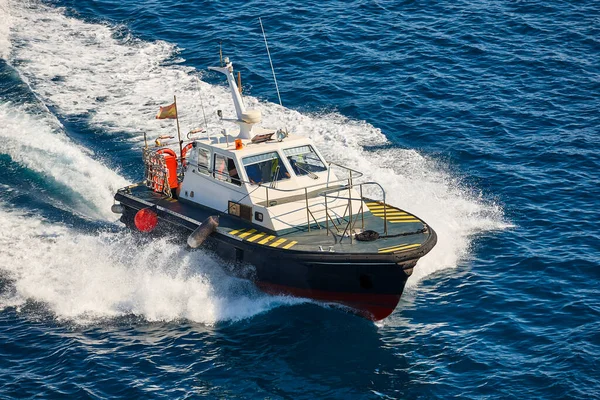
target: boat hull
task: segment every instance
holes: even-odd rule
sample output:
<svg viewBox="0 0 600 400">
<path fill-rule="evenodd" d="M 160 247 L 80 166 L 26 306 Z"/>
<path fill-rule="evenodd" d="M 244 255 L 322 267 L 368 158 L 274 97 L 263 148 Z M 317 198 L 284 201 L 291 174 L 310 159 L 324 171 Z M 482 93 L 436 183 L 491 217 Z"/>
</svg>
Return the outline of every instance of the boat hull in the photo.
<svg viewBox="0 0 600 400">
<path fill-rule="evenodd" d="M 327 303 L 339 304 L 347 307 L 353 312 L 373 321 L 381 320 L 387 317 L 394 311 L 398 304 L 402 294 L 385 294 L 340 292 L 327 290 L 321 290 L 290 287 L 261 281 L 257 281 L 256 284 L 260 289 L 266 293 L 274 295 L 290 295 L 296 297 L 305 298 Z"/>
<path fill-rule="evenodd" d="M 379 254 L 375 253 L 350 253 L 323 251 L 297 251 L 260 245 L 215 231 L 203 244 L 203 248 L 214 252 L 227 263 L 227 271 L 235 276 L 251 280 L 262 290 L 270 294 L 287 295 L 343 305 L 353 312 L 371 320 L 380 320 L 390 315 L 395 309 L 402 295 L 406 282 L 419 258 L 426 253 L 435 245 L 436 237 L 434 231 L 427 244 L 413 251 Z M 182 239 L 186 238 L 194 228 L 184 219 L 180 219 L 173 213 L 159 213 L 160 225 L 164 230 L 181 234 Z M 121 221 L 134 230 L 133 215 L 146 205 L 128 203 L 126 198 L 117 198 L 125 208 Z"/>
<path fill-rule="evenodd" d="M 373 259 L 373 256 L 352 254 L 319 253 L 307 254 L 279 254 L 272 252 L 268 254 L 261 249 L 251 249 L 243 260 L 253 266 L 254 276 L 250 277 L 263 291 L 272 294 L 284 294 L 331 303 L 337 303 L 348 307 L 364 317 L 374 320 L 380 320 L 390 315 L 397 306 L 407 280 L 417 260 L 410 260 L 398 263 L 392 257 Z"/>
</svg>

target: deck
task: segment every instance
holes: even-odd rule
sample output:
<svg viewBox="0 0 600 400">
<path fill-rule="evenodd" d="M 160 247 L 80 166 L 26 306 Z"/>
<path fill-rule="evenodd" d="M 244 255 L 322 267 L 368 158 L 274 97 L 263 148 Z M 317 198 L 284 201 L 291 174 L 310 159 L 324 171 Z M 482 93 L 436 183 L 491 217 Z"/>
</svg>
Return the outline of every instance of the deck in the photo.
<svg viewBox="0 0 600 400">
<path fill-rule="evenodd" d="M 137 201 L 142 203 L 138 207 L 157 205 L 159 210 L 170 215 L 170 221 L 179 221 L 180 225 L 192 230 L 208 217 L 212 215 L 219 215 L 220 219 L 217 231 L 234 239 L 251 243 L 260 246 L 264 246 L 291 251 L 308 252 L 320 251 L 342 253 L 394 254 L 414 250 L 425 244 L 433 233 L 426 223 L 416 216 L 396 207 L 364 198 L 367 209 L 362 213 L 355 214 L 352 222 L 354 229 L 378 231 L 380 238 L 373 241 L 360 241 L 349 238 L 348 217 L 335 219 L 328 223 L 329 230 L 324 222 L 311 225 L 310 230 L 305 226 L 277 233 L 262 231 L 260 227 L 238 217 L 191 203 L 170 198 L 150 190 L 140 183 L 118 191 L 116 198 L 120 201 Z M 384 216 L 387 221 L 387 234 L 384 233 Z"/>
</svg>

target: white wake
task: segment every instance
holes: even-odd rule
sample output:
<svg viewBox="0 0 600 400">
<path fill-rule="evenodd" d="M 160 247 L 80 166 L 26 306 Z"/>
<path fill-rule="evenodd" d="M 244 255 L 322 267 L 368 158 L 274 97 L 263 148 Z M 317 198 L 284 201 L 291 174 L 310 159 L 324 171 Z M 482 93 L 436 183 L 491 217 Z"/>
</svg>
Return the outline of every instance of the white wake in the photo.
<svg viewBox="0 0 600 400">
<path fill-rule="evenodd" d="M 173 122 L 153 120 L 158 106 L 171 103 L 173 94 L 177 95 L 183 132 L 198 126 L 203 119 L 199 95 L 201 91 L 210 125 L 217 126 L 216 109 L 232 110 L 230 98 L 224 87 L 211 85 L 197 80 L 202 73 L 180 63 L 175 45 L 160 41 L 146 42 L 129 37 L 120 39 L 113 26 L 86 22 L 65 16 L 62 10 L 31 2 L 27 5 L 13 0 L 0 0 L 0 19 L 11 21 L 10 27 L 0 29 L 0 54 L 14 66 L 44 103 L 54 107 L 63 115 L 87 115 L 90 124 L 108 135 L 127 135 L 133 146 L 139 145 L 144 131 L 151 137 L 174 132 Z M 214 282 L 190 272 L 195 264 L 216 266 L 219 262 L 201 253 L 187 254 L 163 241 L 149 244 L 132 255 L 126 253 L 132 239 L 124 235 L 81 235 L 67 230 L 53 240 L 50 261 L 52 272 L 44 264 L 30 261 L 12 272 L 23 295 L 49 303 L 58 315 L 67 317 L 89 313 L 108 316 L 128 311 L 141 314 L 150 319 L 183 317 L 205 321 L 219 320 L 221 314 L 247 315 L 267 307 L 270 301 L 266 298 L 234 304 L 237 297 L 227 290 L 215 296 Z M 364 122 L 349 120 L 338 114 L 307 115 L 247 96 L 245 100 L 248 106 L 262 108 L 264 126 L 286 127 L 293 133 L 310 136 L 329 159 L 365 172 L 365 179 L 379 181 L 387 191 L 389 202 L 414 213 L 429 223 L 438 232 L 438 245 L 419 262 L 408 285 L 414 285 L 427 275 L 456 266 L 469 255 L 473 235 L 479 232 L 506 228 L 502 208 L 460 182 L 458 178 L 437 162 L 414 151 L 396 148 L 368 151 L 363 145 L 384 144 L 388 141 L 380 130 Z M 12 124 L 12 128 L 0 132 L 8 144 L 0 149 L 32 169 L 42 168 L 46 174 L 76 190 L 90 185 L 80 176 L 69 176 L 69 169 L 54 161 L 63 154 L 68 163 L 85 170 L 91 159 L 77 146 L 58 138 L 41 125 L 36 128 L 55 152 L 48 168 L 41 150 L 14 132 L 27 132 L 27 126 L 39 124 L 35 117 L 21 115 L 14 120 L 9 114 L 18 106 L 6 105 L 0 107 L 0 117 Z M 81 189 L 80 195 L 101 210 L 107 210 L 111 191 L 124 181 L 117 174 L 94 163 L 87 175 L 102 183 L 90 193 Z M 102 260 L 86 259 L 79 251 L 83 247 L 106 255 Z M 165 270 L 164 264 L 151 258 L 157 254 L 165 263 L 174 256 L 181 264 Z M 45 243 L 45 239 L 32 236 L 34 243 Z M 241 310 L 250 303 L 248 314 Z M 69 301 L 66 292 L 78 301 Z M 28 224 L 38 223 L 27 217 Z M 81 265 L 93 266 L 76 270 Z"/>
<path fill-rule="evenodd" d="M 7 154 L 16 162 L 71 191 L 68 195 L 76 204 L 75 209 L 70 209 L 85 217 L 113 221 L 117 219 L 110 211 L 113 196 L 117 189 L 129 184 L 124 178 L 95 159 L 93 153 L 69 139 L 65 134 L 62 125 L 50 114 L 35 111 L 30 107 L 8 103 L 0 104 L 0 154 Z M 58 206 L 68 208 L 64 202 Z M 45 193 L 38 194 L 47 197 Z"/>
<path fill-rule="evenodd" d="M 13 282 L 14 289 L 0 295 L 0 309 L 11 307 L 22 308 L 30 298 L 44 304 L 60 319 L 81 323 L 122 316 L 136 315 L 150 321 L 169 321 L 185 319 L 210 325 L 217 322 L 243 319 L 285 304 L 296 304 L 302 300 L 261 294 L 250 282 L 229 277 L 224 273 L 222 262 L 201 251 L 189 252 L 182 246 L 171 243 L 166 238 L 147 242 L 141 247 L 135 237 L 125 232 L 117 233 L 84 234 L 58 224 L 51 224 L 36 216 L 0 208 L 0 270 L 3 278 Z"/>
</svg>

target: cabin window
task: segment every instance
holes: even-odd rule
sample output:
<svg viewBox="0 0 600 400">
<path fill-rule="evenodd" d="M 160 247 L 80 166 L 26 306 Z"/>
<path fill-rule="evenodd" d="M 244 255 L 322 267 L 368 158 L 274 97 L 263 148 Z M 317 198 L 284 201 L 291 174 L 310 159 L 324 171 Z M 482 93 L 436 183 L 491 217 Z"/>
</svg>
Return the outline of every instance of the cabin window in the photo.
<svg viewBox="0 0 600 400">
<path fill-rule="evenodd" d="M 198 150 L 198 172 L 202 173 L 203 174 L 209 174 L 210 168 L 209 162 L 210 158 L 210 151 L 206 149 L 200 148 Z"/>
<path fill-rule="evenodd" d="M 251 183 L 268 183 L 288 179 L 290 175 L 277 152 L 271 152 L 269 153 L 261 154 L 243 158 L 243 162 L 248 178 Z"/>
<path fill-rule="evenodd" d="M 215 154 L 214 159 L 214 176 L 217 180 L 229 182 L 241 187 L 241 183 L 235 162 L 232 158 L 226 157 L 222 155 Z"/>
<path fill-rule="evenodd" d="M 288 160 L 295 174 L 299 176 L 313 174 L 313 173 L 327 170 L 327 168 L 322 160 L 310 145 L 306 145 L 287 149 L 284 149 L 284 153 Z"/>
</svg>

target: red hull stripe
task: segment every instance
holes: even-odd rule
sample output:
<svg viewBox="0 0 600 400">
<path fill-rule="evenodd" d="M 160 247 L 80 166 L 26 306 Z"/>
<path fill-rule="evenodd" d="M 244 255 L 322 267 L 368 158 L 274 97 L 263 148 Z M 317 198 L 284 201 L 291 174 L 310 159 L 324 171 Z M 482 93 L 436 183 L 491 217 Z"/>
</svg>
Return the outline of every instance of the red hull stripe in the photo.
<svg viewBox="0 0 600 400">
<path fill-rule="evenodd" d="M 349 307 L 359 314 L 367 318 L 375 321 L 383 319 L 390 315 L 396 307 L 402 294 L 370 294 L 343 292 L 336 292 L 310 289 L 298 288 L 286 286 L 263 282 L 256 282 L 257 286 L 266 293 L 277 295 L 278 294 L 288 294 L 293 296 L 312 299 L 320 301 L 338 303 Z"/>
</svg>

